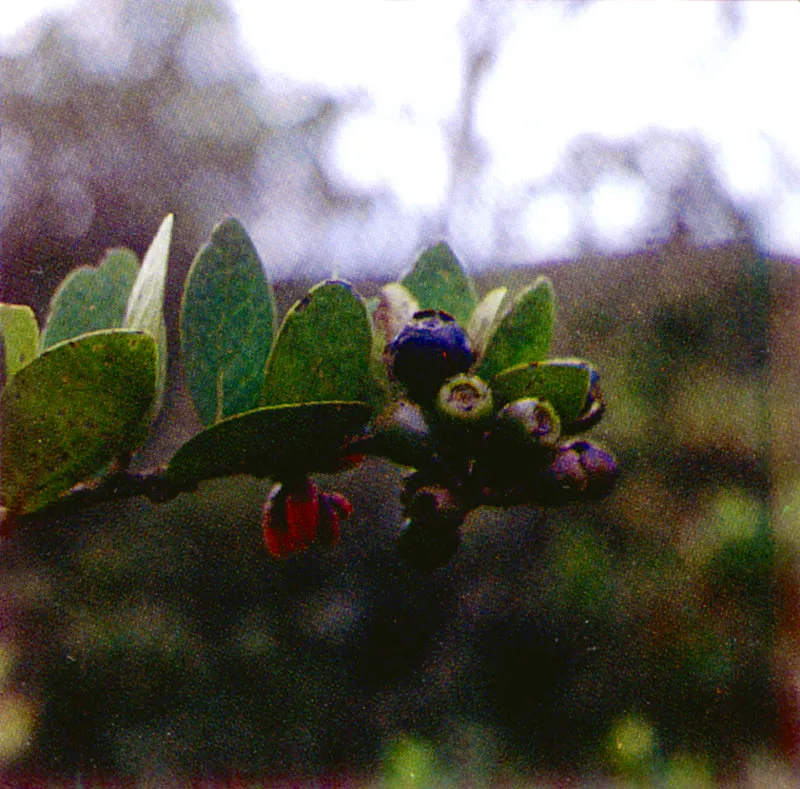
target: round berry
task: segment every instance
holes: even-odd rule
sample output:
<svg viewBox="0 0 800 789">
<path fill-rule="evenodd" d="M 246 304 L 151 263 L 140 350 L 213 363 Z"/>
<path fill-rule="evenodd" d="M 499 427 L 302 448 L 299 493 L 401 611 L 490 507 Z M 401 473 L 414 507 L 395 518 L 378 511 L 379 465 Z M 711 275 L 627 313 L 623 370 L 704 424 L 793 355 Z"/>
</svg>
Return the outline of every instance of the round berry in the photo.
<svg viewBox="0 0 800 789">
<path fill-rule="evenodd" d="M 437 395 L 435 405 L 437 414 L 443 421 L 457 426 L 472 427 L 478 428 L 488 426 L 493 414 L 493 403 L 491 390 L 481 379 L 473 375 L 461 374 L 448 379 L 440 389 Z"/>
<path fill-rule="evenodd" d="M 525 398 L 510 402 L 499 411 L 492 429 L 493 434 L 504 441 L 511 450 L 516 449 L 526 452 L 554 449 L 560 437 L 560 420 L 558 414 L 549 402 L 535 398 Z"/>
<path fill-rule="evenodd" d="M 586 498 L 596 499 L 604 497 L 612 490 L 618 475 L 618 466 L 613 455 L 600 447 L 588 441 L 574 441 L 566 446 L 580 454 L 580 462 L 587 479 L 585 494 Z"/>
<path fill-rule="evenodd" d="M 608 494 L 614 486 L 618 473 L 617 463 L 612 454 L 588 441 L 576 440 L 559 446 L 556 456 L 550 465 L 538 474 L 536 487 L 536 496 L 542 503 L 559 504 L 579 500 L 599 499 Z"/>
<path fill-rule="evenodd" d="M 444 382 L 453 376 L 467 371 L 473 365 L 474 357 L 467 334 L 449 313 L 438 310 L 424 310 L 414 314 L 413 318 L 387 347 L 386 357 L 394 378 L 404 386 L 412 399 L 423 405 L 430 405 Z"/>
</svg>

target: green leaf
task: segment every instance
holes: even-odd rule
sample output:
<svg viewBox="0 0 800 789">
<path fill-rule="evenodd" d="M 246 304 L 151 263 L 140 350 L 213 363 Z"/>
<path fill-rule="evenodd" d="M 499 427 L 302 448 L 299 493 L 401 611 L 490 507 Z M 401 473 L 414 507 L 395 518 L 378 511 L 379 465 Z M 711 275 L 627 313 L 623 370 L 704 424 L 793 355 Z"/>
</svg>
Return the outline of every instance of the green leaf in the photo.
<svg viewBox="0 0 800 789">
<path fill-rule="evenodd" d="M 555 315 L 555 298 L 550 280 L 545 277 L 539 277 L 532 286 L 522 292 L 516 299 L 510 310 L 501 320 L 486 344 L 486 349 L 477 369 L 477 374 L 487 381 L 501 371 L 513 366 L 525 363 L 540 361 L 548 357 L 551 345 Z"/>
<path fill-rule="evenodd" d="M 19 371 L 0 394 L 0 411 L 2 415 L 1 452 L 3 475 L 0 485 L 4 506 L 15 512 L 31 512 L 53 502 L 73 485 L 86 479 L 120 455 L 136 448 L 146 438 L 147 418 L 155 394 L 156 346 L 149 334 L 120 329 L 112 329 L 88 334 L 52 347 Z"/>
<path fill-rule="evenodd" d="M 497 323 L 498 319 L 503 313 L 503 308 L 507 301 L 508 287 L 499 287 L 487 293 L 474 310 L 467 327 L 467 332 L 470 338 L 473 351 L 480 356 L 484 353 L 489 339 Z"/>
<path fill-rule="evenodd" d="M 347 439 L 359 433 L 369 417 L 370 409 L 366 404 L 355 402 L 327 402 L 272 406 L 258 409 L 222 420 L 198 434 L 181 447 L 168 464 L 166 478 L 176 484 L 192 484 L 202 480 L 243 473 L 261 477 L 317 470 L 329 470 Z"/>
<path fill-rule="evenodd" d="M 25 305 L 0 304 L 0 331 L 4 348 L 5 366 L 5 374 L 9 379 L 37 356 L 39 344 L 39 330 L 35 315 L 32 309 Z"/>
<path fill-rule="evenodd" d="M 447 243 L 442 242 L 437 245 L 426 249 L 420 256 L 411 270 L 400 282 L 418 301 L 420 310 L 437 309 L 450 313 L 461 326 L 465 327 L 477 303 L 477 297 L 474 284 Z"/>
<path fill-rule="evenodd" d="M 265 366 L 276 329 L 274 294 L 256 250 L 244 228 L 235 218 L 229 218 L 215 227 L 208 244 L 199 251 L 190 269 L 183 294 L 180 329 L 184 368 L 189 388 L 201 420 L 207 425 L 226 417 L 256 408 L 259 404 L 263 387 Z"/>
<path fill-rule="evenodd" d="M 92 331 L 122 327 L 127 302 L 139 270 L 139 260 L 133 251 L 123 248 L 115 248 L 107 251 L 98 267 L 82 266 L 74 270 L 64 279 L 56 290 L 51 300 L 49 313 L 41 341 L 43 350 L 63 341 Z"/>
<path fill-rule="evenodd" d="M 502 371 L 492 379 L 492 391 L 497 409 L 514 400 L 533 397 L 548 400 L 558 412 L 562 422 L 570 422 L 577 418 L 585 404 L 590 384 L 590 373 L 589 366 L 576 360 L 550 360 L 520 365 Z"/>
<path fill-rule="evenodd" d="M 156 397 L 151 418 L 154 418 L 160 408 L 166 381 L 167 358 L 166 331 L 163 312 L 164 297 L 169 251 L 173 222 L 173 214 L 168 214 L 162 222 L 144 257 L 142 264 L 129 296 L 123 322 L 124 327 L 149 333 L 157 342 L 158 356 L 156 386 Z"/>
<path fill-rule="evenodd" d="M 304 298 L 294 305 L 284 318 L 266 365 L 263 404 L 268 405 L 333 401 L 366 400 L 371 396 L 370 360 L 372 341 L 372 330 L 363 299 L 344 281 L 327 281 L 314 286 Z"/>
</svg>

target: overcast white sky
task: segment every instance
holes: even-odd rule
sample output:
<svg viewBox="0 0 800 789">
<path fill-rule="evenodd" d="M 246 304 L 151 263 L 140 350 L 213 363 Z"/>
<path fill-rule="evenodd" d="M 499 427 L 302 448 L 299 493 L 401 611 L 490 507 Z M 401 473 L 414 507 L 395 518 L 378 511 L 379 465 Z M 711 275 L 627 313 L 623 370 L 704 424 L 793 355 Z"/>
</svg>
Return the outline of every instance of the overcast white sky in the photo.
<svg viewBox="0 0 800 789">
<path fill-rule="evenodd" d="M 800 117 L 796 85 L 800 69 L 800 2 L 606 2 L 577 7 L 565 2 L 509 3 L 482 29 L 478 6 L 464 0 L 406 3 L 353 0 L 338 2 L 272 2 L 233 0 L 247 49 L 274 93 L 334 95 L 352 106 L 333 134 L 324 157 L 329 177 L 345 190 L 366 195 L 383 190 L 409 215 L 434 214 L 443 207 L 452 186 L 450 136 L 461 105 L 466 49 L 480 44 L 481 36 L 502 36 L 502 46 L 477 94 L 473 130 L 489 162 L 479 176 L 482 202 L 517 212 L 523 254 L 535 258 L 570 257 L 581 229 L 602 251 L 621 251 L 646 243 L 662 223 L 657 196 L 643 179 L 609 169 L 579 202 L 563 182 L 563 159 L 571 141 L 586 133 L 622 141 L 649 130 L 695 134 L 712 153 L 715 170 L 737 206 L 754 215 L 758 242 L 770 253 L 800 256 Z M 450 232 L 460 238 L 460 249 L 485 249 L 485 239 L 495 233 L 495 217 L 466 202 L 448 219 Z M 78 0 L 31 0 L 0 3 L 0 40 L 7 41 L 29 21 L 52 8 L 78 4 Z M 639 165 L 676 178 L 692 161 L 666 142 Z M 723 6 L 734 6 L 735 36 L 722 35 Z M 345 232 L 341 245 L 355 243 Z"/>
</svg>

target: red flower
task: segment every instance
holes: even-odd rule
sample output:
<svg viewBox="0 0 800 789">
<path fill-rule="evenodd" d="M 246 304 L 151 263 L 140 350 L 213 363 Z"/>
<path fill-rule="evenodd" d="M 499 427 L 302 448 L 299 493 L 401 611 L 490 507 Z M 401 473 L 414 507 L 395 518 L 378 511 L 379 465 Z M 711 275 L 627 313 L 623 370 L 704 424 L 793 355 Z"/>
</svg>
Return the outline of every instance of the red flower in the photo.
<svg viewBox="0 0 800 789">
<path fill-rule="evenodd" d="M 319 490 L 309 477 L 302 477 L 288 482 L 278 482 L 272 488 L 264 505 L 262 515 L 262 529 L 265 545 L 270 554 L 278 558 L 287 558 L 308 548 L 315 540 L 327 547 L 333 547 L 339 539 L 339 520 L 348 518 L 352 511 L 352 504 L 338 492 L 329 494 Z"/>
</svg>

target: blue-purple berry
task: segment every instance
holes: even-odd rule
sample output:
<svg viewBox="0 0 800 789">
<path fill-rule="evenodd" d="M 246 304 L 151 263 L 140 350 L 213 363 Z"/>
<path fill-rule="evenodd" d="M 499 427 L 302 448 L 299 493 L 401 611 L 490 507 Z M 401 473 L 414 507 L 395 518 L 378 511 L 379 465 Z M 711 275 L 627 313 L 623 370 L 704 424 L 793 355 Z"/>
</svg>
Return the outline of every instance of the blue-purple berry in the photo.
<svg viewBox="0 0 800 789">
<path fill-rule="evenodd" d="M 424 310 L 414 314 L 413 318 L 386 348 L 386 359 L 394 378 L 404 386 L 411 399 L 423 405 L 431 405 L 442 384 L 448 379 L 469 369 L 475 360 L 467 334 L 450 314 L 439 310 Z"/>
</svg>

